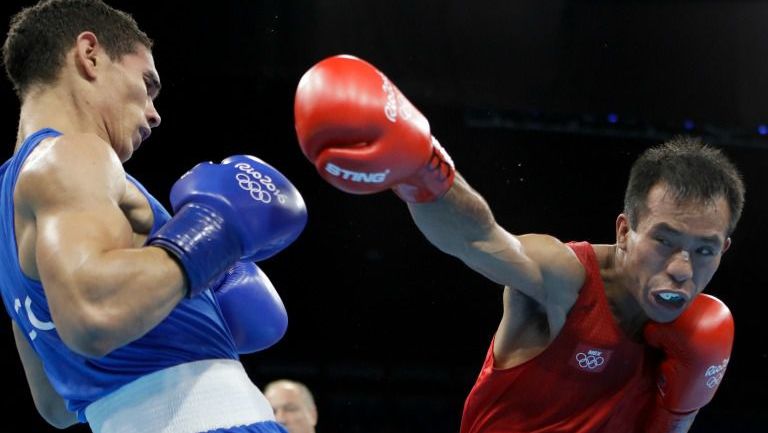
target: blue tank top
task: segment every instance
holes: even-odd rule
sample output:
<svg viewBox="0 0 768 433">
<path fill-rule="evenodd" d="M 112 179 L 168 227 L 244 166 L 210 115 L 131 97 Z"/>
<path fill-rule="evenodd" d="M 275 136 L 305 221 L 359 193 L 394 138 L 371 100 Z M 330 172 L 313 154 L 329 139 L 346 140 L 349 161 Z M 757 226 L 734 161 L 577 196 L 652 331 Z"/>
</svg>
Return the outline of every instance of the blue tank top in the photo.
<svg viewBox="0 0 768 433">
<path fill-rule="evenodd" d="M 26 158 L 42 139 L 62 135 L 57 130 L 43 129 L 29 136 L 15 155 L 0 167 L 0 292 L 7 312 L 18 325 L 42 361 L 46 373 L 55 390 L 66 400 L 68 409 L 77 413 L 79 421 L 85 422 L 84 410 L 91 403 L 139 377 L 182 363 L 206 359 L 238 359 L 236 348 L 214 296 L 209 290 L 194 298 L 181 301 L 168 317 L 142 337 L 100 358 L 87 358 L 72 351 L 62 342 L 53 324 L 41 282 L 29 278 L 22 273 L 18 259 L 14 225 L 14 189 L 19 172 Z M 136 186 L 148 200 L 154 216 L 153 232 L 171 218 L 163 206 L 134 179 L 126 174 L 128 180 Z"/>
</svg>

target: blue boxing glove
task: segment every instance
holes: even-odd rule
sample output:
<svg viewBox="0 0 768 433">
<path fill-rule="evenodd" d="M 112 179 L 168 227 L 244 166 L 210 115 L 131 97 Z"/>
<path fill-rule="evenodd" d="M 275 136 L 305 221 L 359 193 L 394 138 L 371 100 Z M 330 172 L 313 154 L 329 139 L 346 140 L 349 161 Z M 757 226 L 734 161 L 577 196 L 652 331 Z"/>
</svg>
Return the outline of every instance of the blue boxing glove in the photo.
<svg viewBox="0 0 768 433">
<path fill-rule="evenodd" d="M 222 283 L 213 288 L 213 292 L 218 302 L 225 320 L 230 330 L 239 354 L 251 353 L 265 349 L 273 345 L 281 339 L 286 332 L 288 321 L 286 310 L 277 292 L 264 272 L 253 262 L 240 261 L 227 271 Z"/>
<path fill-rule="evenodd" d="M 148 240 L 148 244 L 164 248 L 178 260 L 184 270 L 189 286 L 188 296 L 193 296 L 206 289 L 239 259 L 256 261 L 268 258 L 290 245 L 298 236 L 306 224 L 307 216 L 304 202 L 300 194 L 287 178 L 268 164 L 252 156 L 238 155 L 227 158 L 220 164 L 208 162 L 198 164 L 175 183 L 171 190 L 170 199 L 175 215 Z"/>
</svg>

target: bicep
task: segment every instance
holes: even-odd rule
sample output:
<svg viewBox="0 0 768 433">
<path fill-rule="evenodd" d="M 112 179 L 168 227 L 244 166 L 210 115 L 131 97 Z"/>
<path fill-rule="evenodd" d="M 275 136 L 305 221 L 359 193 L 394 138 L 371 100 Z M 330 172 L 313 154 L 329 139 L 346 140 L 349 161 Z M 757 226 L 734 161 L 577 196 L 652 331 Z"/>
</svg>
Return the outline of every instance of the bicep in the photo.
<svg viewBox="0 0 768 433">
<path fill-rule="evenodd" d="M 409 209 L 416 224 L 429 241 L 441 250 L 458 258 L 471 268 L 496 283 L 517 289 L 541 303 L 545 302 L 546 286 L 551 283 L 557 285 L 559 279 L 570 279 L 573 273 L 579 274 L 578 261 L 568 247 L 551 237 L 540 235 L 514 236 L 497 223 L 486 200 L 458 174 L 455 183 L 445 195 L 435 202 L 415 204 L 409 203 Z M 553 263 L 552 258 L 558 258 Z"/>
<path fill-rule="evenodd" d="M 34 227 L 34 235 L 27 241 L 34 252 L 34 275 L 43 283 L 52 316 L 60 316 L 59 311 L 69 311 L 68 307 L 76 304 L 94 275 L 102 272 L 103 264 L 100 259 L 107 251 L 131 246 L 132 232 L 130 224 L 119 206 L 120 200 L 125 191 L 125 174 L 121 166 L 108 149 L 100 149 L 97 143 L 85 148 L 78 143 L 65 142 L 54 145 L 44 156 L 39 157 L 26 166 L 19 179 L 17 189 L 17 202 L 29 210 Z"/>
<path fill-rule="evenodd" d="M 473 242 L 464 256 L 464 261 L 471 267 L 495 282 L 521 292 L 543 306 L 553 300 L 552 294 L 573 287 L 579 287 L 584 277 L 584 270 L 572 250 L 555 238 L 547 235 L 533 234 L 514 236 L 499 226 L 495 226 L 486 238 Z"/>
<path fill-rule="evenodd" d="M 34 247 L 36 263 L 42 274 L 57 275 L 59 269 L 77 269 L 93 254 L 130 245 L 132 234 L 130 224 L 118 205 L 125 192 L 125 173 L 112 151 L 99 142 L 89 142 L 88 138 L 58 142 L 41 155 L 26 163 L 18 182 L 15 202 L 28 210 L 35 225 Z"/>
<path fill-rule="evenodd" d="M 499 365 L 512 366 L 529 359 L 542 351 L 560 331 L 584 281 L 585 275 L 583 266 L 570 248 L 551 236 L 531 234 L 518 237 L 520 245 L 514 254 L 516 260 L 525 262 L 529 275 L 535 275 L 535 280 L 523 274 L 514 273 L 507 278 L 503 301 L 503 314 L 495 337 L 494 354 Z"/>
<path fill-rule="evenodd" d="M 110 268 L 115 265 L 108 260 L 110 251 L 130 247 L 132 240 L 132 231 L 130 225 L 118 207 L 102 203 L 91 203 L 80 208 L 60 208 L 40 213 L 37 218 L 36 257 L 37 268 L 54 322 L 63 326 L 73 324 L 78 311 L 92 301 L 110 273 Z"/>
<path fill-rule="evenodd" d="M 98 257 L 108 251 L 132 246 L 132 232 L 130 224 L 118 207 L 109 203 L 100 203 L 96 201 L 85 203 L 80 202 L 80 206 L 61 206 L 44 210 L 36 214 L 36 224 L 35 255 L 40 278 L 46 289 L 56 286 L 72 284 L 77 285 L 87 278 L 88 271 L 92 268 L 98 266 Z"/>
<path fill-rule="evenodd" d="M 88 145 L 86 136 L 81 146 L 72 140 L 68 143 L 58 143 L 23 172 L 23 184 L 16 192 L 31 216 L 29 226 L 34 228 L 34 233 L 26 235 L 25 245 L 36 266 L 36 274 L 42 283 L 52 319 L 62 340 L 72 350 L 85 356 L 99 357 L 142 336 L 166 317 L 187 292 L 182 268 L 165 250 L 155 247 L 144 248 L 134 244 L 133 229 L 121 206 L 125 199 L 127 181 L 122 165 L 108 145 L 95 142 Z"/>
</svg>

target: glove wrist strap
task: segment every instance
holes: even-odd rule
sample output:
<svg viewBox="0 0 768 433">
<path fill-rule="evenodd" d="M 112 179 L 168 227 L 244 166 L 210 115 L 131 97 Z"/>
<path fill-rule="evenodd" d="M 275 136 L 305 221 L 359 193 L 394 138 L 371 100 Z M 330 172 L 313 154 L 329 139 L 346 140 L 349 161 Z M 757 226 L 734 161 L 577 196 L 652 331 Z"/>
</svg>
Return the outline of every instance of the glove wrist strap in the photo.
<svg viewBox="0 0 768 433">
<path fill-rule="evenodd" d="M 240 242 L 232 229 L 226 225 L 226 221 L 217 213 L 207 206 L 196 204 L 187 204 L 180 209 L 172 219 L 162 227 L 149 239 L 147 243 L 164 249 L 177 259 L 186 274 L 189 289 L 187 296 L 192 297 L 206 289 L 240 257 Z"/>
</svg>

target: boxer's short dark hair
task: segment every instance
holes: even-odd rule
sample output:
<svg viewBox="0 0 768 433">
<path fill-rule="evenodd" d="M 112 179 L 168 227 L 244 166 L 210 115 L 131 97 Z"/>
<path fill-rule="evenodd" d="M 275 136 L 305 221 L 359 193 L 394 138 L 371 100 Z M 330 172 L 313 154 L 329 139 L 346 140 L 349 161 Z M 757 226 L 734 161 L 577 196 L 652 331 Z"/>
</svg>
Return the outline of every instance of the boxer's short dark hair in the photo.
<svg viewBox="0 0 768 433">
<path fill-rule="evenodd" d="M 6 73 L 20 99 L 33 84 L 46 84 L 54 82 L 65 61 L 65 54 L 73 47 L 78 35 L 84 31 L 90 31 L 94 33 L 112 60 L 116 60 L 129 53 L 136 52 L 137 43 L 151 49 L 152 41 L 138 26 L 135 20 L 128 14 L 111 7 L 100 0 L 44 0 L 33 6 L 25 8 L 11 18 L 10 27 L 2 49 Z"/>
<path fill-rule="evenodd" d="M 702 142 L 700 138 L 680 136 L 662 144 L 648 149 L 642 153 L 632 166 L 624 200 L 624 213 L 628 216 L 631 228 L 636 229 L 638 223 L 647 209 L 647 196 L 652 187 L 658 184 L 664 184 L 679 202 L 689 201 L 710 202 L 720 197 L 725 197 L 730 210 L 729 235 L 734 231 L 741 215 L 744 204 L 745 188 L 741 175 L 733 163 L 719 150 Z"/>
</svg>

